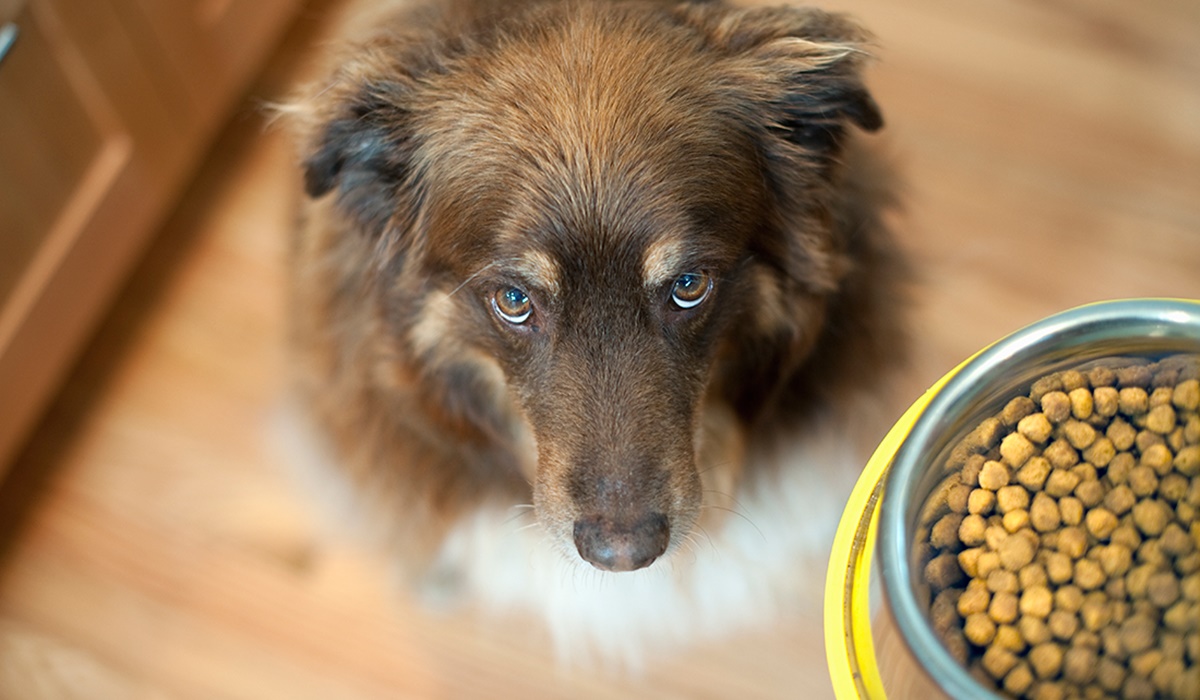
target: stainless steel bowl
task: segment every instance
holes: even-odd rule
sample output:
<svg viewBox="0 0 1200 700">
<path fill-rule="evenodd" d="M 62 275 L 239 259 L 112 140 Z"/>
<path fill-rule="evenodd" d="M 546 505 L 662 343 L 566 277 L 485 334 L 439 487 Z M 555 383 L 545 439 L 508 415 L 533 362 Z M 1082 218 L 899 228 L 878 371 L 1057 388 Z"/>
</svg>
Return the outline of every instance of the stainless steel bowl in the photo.
<svg viewBox="0 0 1200 700">
<path fill-rule="evenodd" d="M 1007 337 L 980 353 L 951 378 L 919 417 L 895 457 L 886 480 L 880 514 L 879 553 L 886 597 L 902 636 L 918 663 L 942 689 L 955 698 L 998 697 L 978 683 L 946 650 L 929 622 L 927 606 L 919 601 L 921 574 L 913 560 L 913 541 L 921 511 L 931 492 L 946 476 L 943 466 L 951 449 L 982 420 L 997 413 L 1012 398 L 1028 391 L 1034 380 L 1054 372 L 1097 363 L 1111 357 L 1137 357 L 1155 359 L 1175 353 L 1200 353 L 1200 301 L 1146 299 L 1105 302 L 1077 308 L 1042 320 Z"/>
</svg>

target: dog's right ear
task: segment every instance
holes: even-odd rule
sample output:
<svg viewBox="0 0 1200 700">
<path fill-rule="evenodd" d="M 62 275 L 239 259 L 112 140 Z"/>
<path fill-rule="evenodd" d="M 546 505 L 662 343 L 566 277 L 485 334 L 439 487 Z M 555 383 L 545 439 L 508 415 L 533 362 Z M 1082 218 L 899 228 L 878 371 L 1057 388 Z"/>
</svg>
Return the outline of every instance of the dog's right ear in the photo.
<svg viewBox="0 0 1200 700">
<path fill-rule="evenodd" d="M 338 206 L 371 234 L 380 234 L 387 229 L 412 185 L 413 146 L 410 113 L 405 107 L 410 90 L 401 80 L 373 81 L 354 80 L 354 71 L 343 69 L 335 79 L 335 83 L 319 92 L 311 101 L 315 105 L 308 130 L 309 136 L 303 165 L 305 190 L 310 197 L 317 198 L 336 190 Z"/>
</svg>

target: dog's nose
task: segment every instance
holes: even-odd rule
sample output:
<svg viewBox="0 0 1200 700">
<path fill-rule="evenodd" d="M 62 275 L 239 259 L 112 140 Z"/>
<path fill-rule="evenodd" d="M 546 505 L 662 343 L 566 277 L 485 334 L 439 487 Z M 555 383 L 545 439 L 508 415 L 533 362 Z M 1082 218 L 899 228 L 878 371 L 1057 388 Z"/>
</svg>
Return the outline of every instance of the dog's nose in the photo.
<svg viewBox="0 0 1200 700">
<path fill-rule="evenodd" d="M 651 513 L 628 526 L 600 516 L 594 516 L 577 520 L 574 525 L 574 540 L 581 557 L 599 569 L 616 572 L 631 571 L 646 567 L 664 553 L 669 543 L 670 533 L 666 516 L 660 513 Z"/>
</svg>

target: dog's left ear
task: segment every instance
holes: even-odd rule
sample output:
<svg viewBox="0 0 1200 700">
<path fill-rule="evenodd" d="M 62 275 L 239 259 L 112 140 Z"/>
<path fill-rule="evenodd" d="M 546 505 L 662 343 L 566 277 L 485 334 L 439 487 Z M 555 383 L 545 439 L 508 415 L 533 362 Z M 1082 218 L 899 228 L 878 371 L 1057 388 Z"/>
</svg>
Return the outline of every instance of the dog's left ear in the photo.
<svg viewBox="0 0 1200 700">
<path fill-rule="evenodd" d="M 710 46 L 726 55 L 729 87 L 744 96 L 747 120 L 758 120 L 770 131 L 804 150 L 814 159 L 822 162 L 836 155 L 842 144 L 847 123 L 871 132 L 883 127 L 883 116 L 862 82 L 861 70 L 869 55 L 864 51 L 870 40 L 868 33 L 847 17 L 811 8 L 773 7 L 730 10 L 719 3 L 682 4 L 677 11 L 685 22 L 702 31 Z"/>
</svg>

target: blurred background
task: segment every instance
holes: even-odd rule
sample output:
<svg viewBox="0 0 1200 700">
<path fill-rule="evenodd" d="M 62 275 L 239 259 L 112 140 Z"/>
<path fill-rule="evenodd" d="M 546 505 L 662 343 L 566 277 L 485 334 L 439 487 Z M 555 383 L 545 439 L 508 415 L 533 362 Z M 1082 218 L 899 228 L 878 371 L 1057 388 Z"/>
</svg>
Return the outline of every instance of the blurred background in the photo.
<svg viewBox="0 0 1200 700">
<path fill-rule="evenodd" d="M 386 563 L 322 520 L 310 500 L 289 478 L 267 428 L 283 381 L 283 259 L 299 186 L 292 147 L 266 110 L 302 74 L 344 3 L 328 0 L 0 0 L 0 96 L 0 698 L 89 698 L 830 697 L 818 619 L 788 619 L 652 663 L 643 678 L 557 666 L 541 628 L 520 618 L 425 610 L 390 586 Z M 894 155 L 906 178 L 901 238 L 918 263 L 915 356 L 891 415 L 974 350 L 1044 316 L 1086 302 L 1129 296 L 1200 297 L 1200 4 L 1192 0 L 975 0 L 831 0 L 822 6 L 855 14 L 877 35 L 877 57 L 867 80 L 889 123 L 880 144 Z"/>
</svg>

